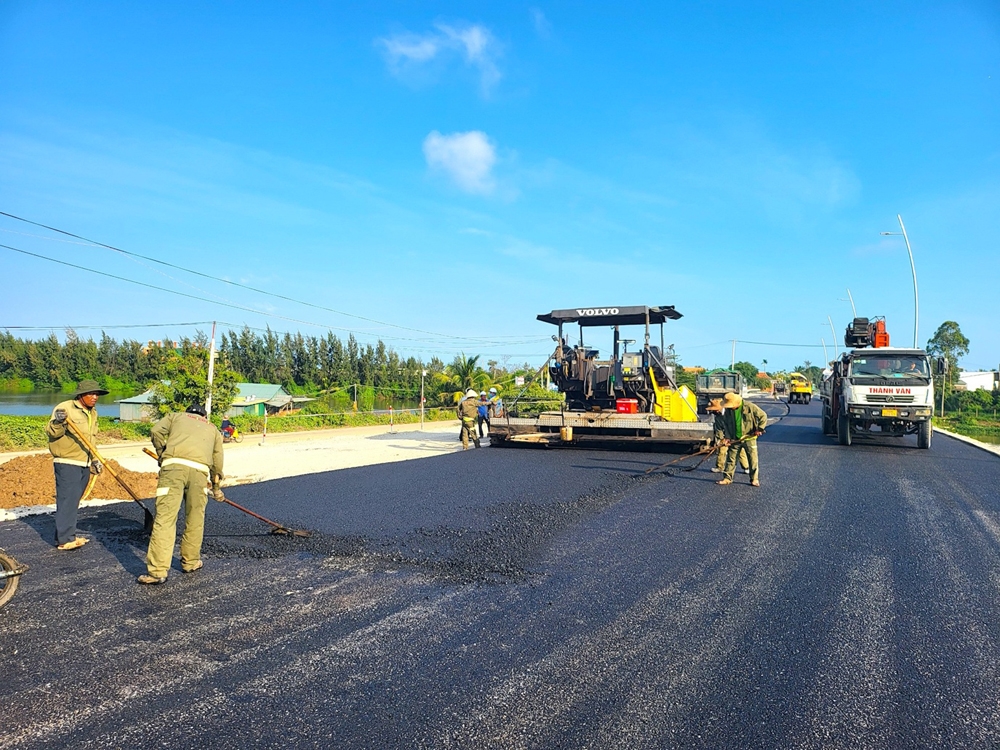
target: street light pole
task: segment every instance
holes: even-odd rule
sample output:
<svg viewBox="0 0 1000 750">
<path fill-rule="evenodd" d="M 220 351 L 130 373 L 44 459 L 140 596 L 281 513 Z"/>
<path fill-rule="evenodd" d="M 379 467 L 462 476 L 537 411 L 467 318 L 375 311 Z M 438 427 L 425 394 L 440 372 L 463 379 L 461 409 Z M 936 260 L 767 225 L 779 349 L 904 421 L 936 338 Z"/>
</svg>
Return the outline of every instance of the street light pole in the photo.
<svg viewBox="0 0 1000 750">
<path fill-rule="evenodd" d="M 828 320 L 831 330 L 833 338 L 833 344 L 835 348 L 835 358 L 839 358 L 839 351 L 836 340 L 836 333 L 832 322 L 832 318 L 828 314 Z"/>
<path fill-rule="evenodd" d="M 904 224 L 900 214 L 896 214 L 902 231 L 901 233 L 907 248 L 910 262 L 913 282 L 914 294 L 914 325 L 913 348 L 918 348 L 918 327 L 919 315 L 918 292 L 917 278 L 912 250 Z M 881 236 L 895 236 L 901 234 L 893 232 L 881 232 Z"/>
</svg>

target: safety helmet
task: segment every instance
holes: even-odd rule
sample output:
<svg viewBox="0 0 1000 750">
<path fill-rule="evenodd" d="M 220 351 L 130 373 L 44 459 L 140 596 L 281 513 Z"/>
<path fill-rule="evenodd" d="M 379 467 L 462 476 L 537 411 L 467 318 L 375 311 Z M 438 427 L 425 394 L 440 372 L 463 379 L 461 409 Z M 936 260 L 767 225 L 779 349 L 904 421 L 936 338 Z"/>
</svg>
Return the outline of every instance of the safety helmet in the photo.
<svg viewBox="0 0 1000 750">
<path fill-rule="evenodd" d="M 492 386 L 489 390 L 490 393 L 497 393 L 497 388 L 493 387 Z"/>
</svg>

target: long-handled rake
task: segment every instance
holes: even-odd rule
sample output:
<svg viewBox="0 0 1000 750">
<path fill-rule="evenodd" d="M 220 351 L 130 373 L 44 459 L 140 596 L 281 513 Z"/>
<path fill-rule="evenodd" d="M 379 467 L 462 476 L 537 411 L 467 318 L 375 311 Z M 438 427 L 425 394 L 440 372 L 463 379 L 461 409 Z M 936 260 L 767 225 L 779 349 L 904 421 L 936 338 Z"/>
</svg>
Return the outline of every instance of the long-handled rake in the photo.
<svg viewBox="0 0 1000 750">
<path fill-rule="evenodd" d="M 702 457 L 695 465 L 683 467 L 680 470 L 688 472 L 696 470 L 699 467 L 711 456 L 717 452 L 719 446 L 716 445 L 707 450 L 703 449 L 693 454 L 686 454 L 678 457 L 658 466 L 646 470 L 645 474 L 649 474 L 666 468 L 680 461 L 693 457 L 701 456 Z M 671 473 L 668 469 L 667 474 Z"/>
<path fill-rule="evenodd" d="M 93 459 L 99 460 L 103 467 L 126 491 L 130 496 L 144 511 L 144 530 L 148 533 L 152 531 L 154 515 L 139 497 L 98 452 L 93 445 L 68 419 L 65 424 L 67 428 L 83 445 L 88 451 Z M 93 484 L 89 481 L 87 492 L 92 488 Z"/>
<path fill-rule="evenodd" d="M 313 533 L 305 530 L 291 529 L 258 514 L 246 508 L 223 496 L 222 501 L 239 510 L 249 515 L 274 527 L 270 533 L 277 535 L 292 535 L 298 537 L 310 537 Z M 147 448 L 143 448 L 144 453 L 157 460 L 160 460 L 153 451 Z M 213 485 L 213 489 L 221 494 L 221 490 L 217 485 Z"/>
</svg>

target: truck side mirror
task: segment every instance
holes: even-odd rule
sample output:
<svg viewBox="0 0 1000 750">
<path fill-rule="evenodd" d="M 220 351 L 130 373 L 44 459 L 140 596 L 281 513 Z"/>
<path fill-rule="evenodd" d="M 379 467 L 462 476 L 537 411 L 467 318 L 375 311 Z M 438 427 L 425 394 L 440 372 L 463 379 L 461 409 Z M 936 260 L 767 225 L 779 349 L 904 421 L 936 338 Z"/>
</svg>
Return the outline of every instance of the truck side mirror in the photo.
<svg viewBox="0 0 1000 750">
<path fill-rule="evenodd" d="M 935 370 L 937 375 L 945 375 L 948 370 L 948 361 L 946 358 L 942 357 L 936 359 L 935 365 Z"/>
</svg>

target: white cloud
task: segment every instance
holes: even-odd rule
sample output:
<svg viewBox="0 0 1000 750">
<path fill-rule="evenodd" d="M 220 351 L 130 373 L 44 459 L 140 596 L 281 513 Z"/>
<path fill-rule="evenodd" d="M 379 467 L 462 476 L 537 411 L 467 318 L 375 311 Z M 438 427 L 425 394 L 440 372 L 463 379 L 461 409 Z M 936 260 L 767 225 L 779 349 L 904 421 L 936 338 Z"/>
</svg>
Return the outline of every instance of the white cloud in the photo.
<svg viewBox="0 0 1000 750">
<path fill-rule="evenodd" d="M 457 59 L 478 72 L 482 91 L 485 96 L 502 77 L 496 61 L 501 52 L 501 47 L 486 27 L 476 24 L 446 24 L 440 23 L 435 25 L 436 30 L 424 34 L 402 33 L 376 40 L 384 53 L 391 72 L 402 78 L 409 78 L 423 71 L 433 62 L 446 66 Z"/>
<path fill-rule="evenodd" d="M 439 51 L 439 44 L 433 38 L 423 38 L 412 35 L 407 35 L 380 40 L 385 49 L 391 65 L 399 66 L 403 61 L 424 62 L 435 57 Z"/>
<path fill-rule="evenodd" d="M 429 167 L 442 171 L 448 175 L 460 189 L 469 193 L 490 194 L 496 185 L 491 172 L 497 160 L 495 148 L 486 135 L 480 131 L 473 131 L 443 135 L 437 131 L 432 131 L 424 140 L 423 151 Z"/>
<path fill-rule="evenodd" d="M 536 33 L 541 39 L 548 39 L 551 35 L 552 28 L 544 13 L 540 9 L 532 7 L 529 10 Z"/>
</svg>

